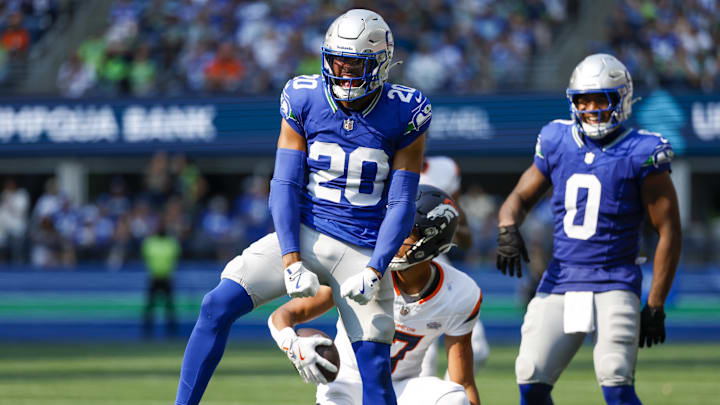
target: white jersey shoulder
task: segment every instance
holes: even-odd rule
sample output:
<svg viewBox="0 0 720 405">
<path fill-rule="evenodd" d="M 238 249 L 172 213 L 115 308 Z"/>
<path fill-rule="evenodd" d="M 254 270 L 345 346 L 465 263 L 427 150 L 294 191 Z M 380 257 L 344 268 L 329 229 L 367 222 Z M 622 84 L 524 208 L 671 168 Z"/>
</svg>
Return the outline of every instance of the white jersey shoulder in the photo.
<svg viewBox="0 0 720 405">
<path fill-rule="evenodd" d="M 443 335 L 460 336 L 472 332 L 482 299 L 481 290 L 470 277 L 448 264 L 434 262 L 438 272 L 438 283 L 424 299 L 409 303 L 395 287 L 394 316 L 396 328 L 394 340 L 391 349 L 391 359 L 392 377 L 394 381 L 417 377 L 420 373 L 422 362 L 426 352 L 435 339 Z M 335 342 L 340 353 L 341 365 L 340 377 L 355 381 L 361 381 L 352 347 L 340 321 L 337 325 L 338 331 Z"/>
<path fill-rule="evenodd" d="M 420 176 L 420 184 L 425 184 L 437 187 L 449 195 L 452 196 L 460 190 L 460 170 L 458 165 L 452 158 L 444 156 L 427 156 L 425 160 Z"/>
</svg>

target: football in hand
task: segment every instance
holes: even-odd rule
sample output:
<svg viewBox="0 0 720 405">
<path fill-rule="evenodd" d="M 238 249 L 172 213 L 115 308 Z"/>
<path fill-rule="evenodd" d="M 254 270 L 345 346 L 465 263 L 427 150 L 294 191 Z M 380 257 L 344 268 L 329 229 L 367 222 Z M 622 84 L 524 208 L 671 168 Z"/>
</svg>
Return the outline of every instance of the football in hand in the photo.
<svg viewBox="0 0 720 405">
<path fill-rule="evenodd" d="M 340 361 L 338 349 L 334 344 L 328 345 L 319 345 L 316 347 L 316 351 L 319 355 L 332 363 L 339 369 L 340 365 Z M 312 328 L 301 328 L 296 331 L 296 334 L 300 337 L 309 337 L 318 335 L 333 340 L 327 334 L 320 330 Z M 328 382 L 334 381 L 337 376 L 338 372 L 331 372 L 319 365 L 318 368 Z"/>
</svg>

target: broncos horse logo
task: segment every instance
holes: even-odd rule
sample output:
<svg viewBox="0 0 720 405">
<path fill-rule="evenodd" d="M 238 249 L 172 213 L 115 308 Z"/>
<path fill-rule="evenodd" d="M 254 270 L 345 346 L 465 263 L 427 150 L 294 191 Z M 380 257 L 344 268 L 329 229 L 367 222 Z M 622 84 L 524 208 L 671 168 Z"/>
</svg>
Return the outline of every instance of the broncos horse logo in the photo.
<svg viewBox="0 0 720 405">
<path fill-rule="evenodd" d="M 451 200 L 447 199 L 441 204 L 440 204 L 427 213 L 427 218 L 431 220 L 442 217 L 446 218 L 448 223 L 459 216 L 458 212 Z"/>
</svg>

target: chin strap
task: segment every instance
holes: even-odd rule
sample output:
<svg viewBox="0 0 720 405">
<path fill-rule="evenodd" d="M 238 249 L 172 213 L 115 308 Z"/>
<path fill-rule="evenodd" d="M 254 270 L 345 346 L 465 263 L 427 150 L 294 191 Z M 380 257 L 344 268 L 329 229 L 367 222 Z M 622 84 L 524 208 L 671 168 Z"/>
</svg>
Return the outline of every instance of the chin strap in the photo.
<svg viewBox="0 0 720 405">
<path fill-rule="evenodd" d="M 410 263 L 409 260 L 409 255 L 419 248 L 421 244 L 425 241 L 426 237 L 423 237 L 414 243 L 405 253 L 402 257 L 393 257 L 387 268 L 392 271 L 401 271 L 406 269 L 415 264 L 416 264 L 422 261 Z"/>
<path fill-rule="evenodd" d="M 450 243 L 439 248 L 436 254 L 431 255 L 416 262 L 410 263 L 408 258 L 411 253 L 421 246 L 421 244 L 428 238 L 422 238 L 414 244 L 412 246 L 405 254 L 403 257 L 393 257 L 387 268 L 392 271 L 402 271 L 416 264 L 424 262 L 435 258 L 442 254 L 446 253 L 456 244 Z"/>
<path fill-rule="evenodd" d="M 401 271 L 405 270 L 411 266 L 412 265 L 408 262 L 407 257 L 397 258 L 399 257 L 394 257 L 388 265 L 387 268 L 391 271 Z"/>
<path fill-rule="evenodd" d="M 364 91 L 364 87 L 351 87 L 347 89 L 337 84 L 333 84 L 332 87 L 333 94 L 340 100 L 351 99 L 355 99 L 361 96 L 357 93 Z"/>
<path fill-rule="evenodd" d="M 581 124 L 583 134 L 588 137 L 592 139 L 600 139 L 604 137 L 609 134 L 608 127 L 609 127 L 608 123 L 591 124 L 583 122 Z"/>
</svg>

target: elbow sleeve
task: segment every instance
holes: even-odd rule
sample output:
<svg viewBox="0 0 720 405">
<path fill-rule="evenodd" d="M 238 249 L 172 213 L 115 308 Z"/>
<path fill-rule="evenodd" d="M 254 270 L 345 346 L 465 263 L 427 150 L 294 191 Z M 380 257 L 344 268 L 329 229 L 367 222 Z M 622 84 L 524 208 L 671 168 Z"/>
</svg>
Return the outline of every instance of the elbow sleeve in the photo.
<svg viewBox="0 0 720 405">
<path fill-rule="evenodd" d="M 415 216 L 415 203 L 419 180 L 419 174 L 402 170 L 396 170 L 392 172 L 390 186 L 388 192 L 388 208 L 384 219 L 380 227 L 374 251 L 368 266 L 373 268 L 384 274 L 387 266 L 412 230 Z"/>
<path fill-rule="evenodd" d="M 269 205 L 272 216 L 273 222 L 283 255 L 293 252 L 299 252 L 300 198 L 301 191 L 304 186 L 304 180 L 306 169 L 306 153 L 298 150 L 279 148 L 276 153 L 276 159 L 274 173 L 270 187 Z"/>
</svg>

